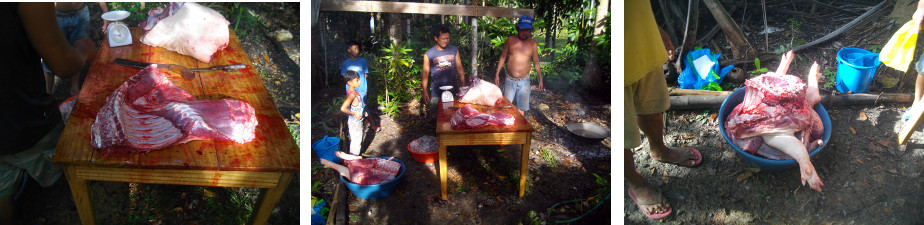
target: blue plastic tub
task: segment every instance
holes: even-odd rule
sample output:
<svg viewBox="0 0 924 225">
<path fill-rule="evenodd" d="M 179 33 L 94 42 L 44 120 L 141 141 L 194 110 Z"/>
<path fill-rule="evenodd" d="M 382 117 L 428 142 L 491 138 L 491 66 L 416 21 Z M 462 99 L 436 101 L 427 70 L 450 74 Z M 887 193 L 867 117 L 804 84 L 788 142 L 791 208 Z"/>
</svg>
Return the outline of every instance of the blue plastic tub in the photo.
<svg viewBox="0 0 924 225">
<path fill-rule="evenodd" d="M 836 89 L 840 92 L 846 92 L 851 91 L 854 93 L 864 93 L 868 91 L 875 74 L 876 69 L 881 63 L 878 58 L 862 57 L 873 53 L 866 50 L 858 48 L 849 47 L 839 50 L 837 54 L 838 66 L 836 76 Z"/>
<path fill-rule="evenodd" d="M 759 168 L 763 171 L 768 171 L 772 172 L 789 170 L 798 166 L 796 160 L 776 160 L 764 158 L 747 153 L 734 144 L 726 132 L 725 128 L 727 117 L 734 108 L 742 102 L 745 95 L 745 88 L 739 88 L 726 98 L 721 106 L 719 115 L 720 125 L 720 131 L 726 143 L 732 147 L 737 153 L 741 157 L 747 162 L 752 165 Z M 818 153 L 819 153 L 828 142 L 831 134 L 831 123 L 830 118 L 824 107 L 820 104 L 815 104 L 814 109 L 818 114 L 823 123 L 824 131 L 822 138 L 824 143 L 810 152 L 810 158 L 814 157 Z"/>
<path fill-rule="evenodd" d="M 380 184 L 368 185 L 361 185 L 349 181 L 340 175 L 340 179 L 355 196 L 361 199 L 365 199 L 369 200 L 382 198 L 387 196 L 394 192 L 399 183 L 400 180 L 405 172 L 406 168 L 405 164 L 396 158 L 393 158 L 392 161 L 398 162 L 401 166 L 397 176 L 392 180 Z M 370 157 L 373 158 L 387 159 L 391 157 Z"/>
<path fill-rule="evenodd" d="M 311 146 L 314 150 L 319 159 L 324 158 L 335 163 L 339 164 L 342 160 L 334 154 L 335 151 L 339 151 L 339 145 L 340 139 L 336 137 L 330 137 L 326 136 L 314 142 Z"/>
</svg>

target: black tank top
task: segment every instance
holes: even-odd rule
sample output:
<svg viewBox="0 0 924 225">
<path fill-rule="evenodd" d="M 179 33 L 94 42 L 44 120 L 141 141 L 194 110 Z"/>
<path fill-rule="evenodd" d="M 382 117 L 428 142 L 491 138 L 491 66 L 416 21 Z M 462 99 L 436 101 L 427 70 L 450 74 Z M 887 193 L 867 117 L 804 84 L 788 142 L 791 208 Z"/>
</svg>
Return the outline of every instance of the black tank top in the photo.
<svg viewBox="0 0 924 225">
<path fill-rule="evenodd" d="M 445 86 L 453 86 L 452 93 L 458 93 L 458 79 L 455 55 L 458 51 L 456 46 L 448 45 L 442 50 L 438 50 L 435 46 L 426 51 L 425 53 L 429 60 L 430 70 L 429 69 L 430 97 L 440 97 L 442 92 L 438 87 Z"/>
<path fill-rule="evenodd" d="M 62 120 L 60 113 L 55 105 L 51 95 L 45 93 L 45 81 L 40 62 L 40 57 L 29 40 L 18 12 L 18 3 L 2 2 L 0 6 L 0 27 L 0 49 L 4 49 L 0 55 L 0 110 L 0 152 L 0 156 L 19 152 L 33 145 L 42 138 Z M 56 27 L 44 29 L 58 29 Z"/>
</svg>

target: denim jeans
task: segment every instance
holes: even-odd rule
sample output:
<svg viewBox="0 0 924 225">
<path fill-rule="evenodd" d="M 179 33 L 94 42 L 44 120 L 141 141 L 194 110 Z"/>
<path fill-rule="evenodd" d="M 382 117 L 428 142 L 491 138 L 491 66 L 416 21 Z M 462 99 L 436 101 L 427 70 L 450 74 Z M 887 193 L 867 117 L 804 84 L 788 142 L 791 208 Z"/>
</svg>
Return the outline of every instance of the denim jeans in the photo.
<svg viewBox="0 0 924 225">
<path fill-rule="evenodd" d="M 529 111 L 529 102 L 531 90 L 530 89 L 530 81 L 528 77 L 524 79 L 517 81 L 511 79 L 508 75 L 505 79 L 503 90 L 503 96 L 520 110 L 525 111 Z"/>
<path fill-rule="evenodd" d="M 74 15 L 66 17 L 57 17 L 57 21 L 59 28 L 65 36 L 69 44 L 73 45 L 77 41 L 87 38 L 89 38 L 89 24 L 90 24 L 88 7 L 83 7 L 80 12 Z M 47 72 L 52 72 L 43 62 L 43 69 Z"/>
</svg>

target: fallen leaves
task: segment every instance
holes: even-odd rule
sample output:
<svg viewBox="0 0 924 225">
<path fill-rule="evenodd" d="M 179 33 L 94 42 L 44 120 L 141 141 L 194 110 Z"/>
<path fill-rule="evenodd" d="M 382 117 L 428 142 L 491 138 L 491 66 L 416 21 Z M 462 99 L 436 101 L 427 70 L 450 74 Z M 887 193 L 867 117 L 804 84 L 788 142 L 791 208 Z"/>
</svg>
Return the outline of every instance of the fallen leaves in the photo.
<svg viewBox="0 0 924 225">
<path fill-rule="evenodd" d="M 710 122 L 715 122 L 715 120 L 717 117 L 717 113 L 713 113 L 710 117 L 709 120 L 710 118 Z"/>
<path fill-rule="evenodd" d="M 854 159 L 861 164 L 864 164 L 862 163 L 864 162 L 859 159 Z"/>
<path fill-rule="evenodd" d="M 754 173 L 756 173 L 760 171 L 760 169 L 759 168 L 750 167 L 746 168 L 745 167 L 745 172 L 741 174 L 740 173 L 736 179 L 739 182 L 748 178 L 754 175 Z"/>
<path fill-rule="evenodd" d="M 860 111 L 859 116 L 860 120 L 863 121 L 867 120 L 868 118 L 866 114 L 864 113 L 866 112 Z"/>
<path fill-rule="evenodd" d="M 856 133 L 855 129 L 853 127 L 849 127 L 850 132 L 855 135 Z"/>
</svg>

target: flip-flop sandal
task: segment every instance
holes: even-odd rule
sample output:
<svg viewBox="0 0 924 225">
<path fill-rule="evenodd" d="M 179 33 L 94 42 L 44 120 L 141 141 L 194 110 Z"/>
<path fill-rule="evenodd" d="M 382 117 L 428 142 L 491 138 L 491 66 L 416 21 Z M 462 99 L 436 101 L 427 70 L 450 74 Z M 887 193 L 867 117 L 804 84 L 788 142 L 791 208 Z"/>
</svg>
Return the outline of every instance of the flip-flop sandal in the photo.
<svg viewBox="0 0 924 225">
<path fill-rule="evenodd" d="M 697 166 L 701 163 L 702 159 L 702 156 L 700 152 L 694 148 L 687 147 L 683 148 L 682 149 L 686 151 L 687 156 L 688 157 L 682 160 L 671 162 L 663 162 L 666 163 L 673 164 L 682 166 L 693 167 Z M 693 164 L 694 165 L 685 165 L 681 163 L 691 160 L 690 154 L 691 152 L 697 156 L 697 158 Z"/>
<path fill-rule="evenodd" d="M 659 192 L 659 200 L 656 202 L 650 202 L 642 203 L 637 201 L 634 193 L 632 189 L 630 187 L 628 192 L 630 196 L 640 210 L 644 214 L 651 219 L 658 220 L 667 217 L 672 211 L 672 207 L 669 207 L 665 212 L 659 213 L 650 213 L 645 211 L 641 206 L 645 205 L 664 204 L 664 197 Z"/>
</svg>

